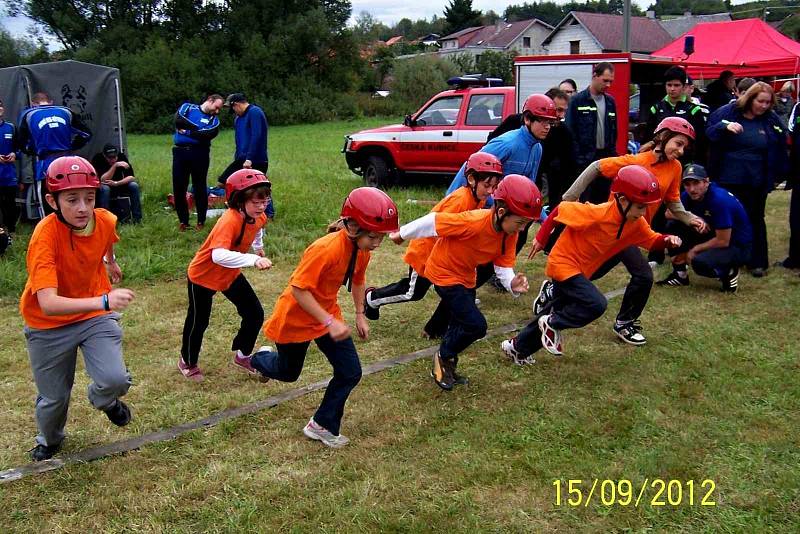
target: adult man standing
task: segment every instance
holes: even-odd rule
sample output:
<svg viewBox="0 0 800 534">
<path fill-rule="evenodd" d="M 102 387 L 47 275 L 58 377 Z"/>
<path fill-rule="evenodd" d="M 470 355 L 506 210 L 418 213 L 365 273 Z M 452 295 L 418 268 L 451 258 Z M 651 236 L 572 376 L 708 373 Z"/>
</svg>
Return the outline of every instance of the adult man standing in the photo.
<svg viewBox="0 0 800 534">
<path fill-rule="evenodd" d="M 223 96 L 211 93 L 201 105 L 186 103 L 181 105 L 175 116 L 175 126 L 172 176 L 174 201 L 180 224 L 180 232 L 189 228 L 189 213 L 186 194 L 190 177 L 193 186 L 198 229 L 202 228 L 205 222 L 208 203 L 207 182 L 207 174 L 210 161 L 210 142 L 219 132 L 219 121 L 217 116 L 223 105 Z"/>
<path fill-rule="evenodd" d="M 97 194 L 96 206 L 106 209 L 110 209 L 110 201 L 112 197 L 128 197 L 130 201 L 130 214 L 134 223 L 137 224 L 141 222 L 142 217 L 140 189 L 135 177 L 133 168 L 125 153 L 120 152 L 117 146 L 109 143 L 104 146 L 102 151 L 93 157 L 92 164 L 100 180 L 101 184 Z"/>
<path fill-rule="evenodd" d="M 66 107 L 53 105 L 52 99 L 46 92 L 36 92 L 31 99 L 32 107 L 23 111 L 18 121 L 19 146 L 23 151 L 36 157 L 35 179 L 37 196 L 40 203 L 42 198 L 41 183 L 50 164 L 59 157 L 70 155 L 82 147 L 91 139 L 92 133 L 79 116 Z"/>
<path fill-rule="evenodd" d="M 689 286 L 687 263 L 691 263 L 693 269 L 698 275 L 719 279 L 722 284 L 721 291 L 735 293 L 738 288 L 738 277 L 740 267 L 749 261 L 752 245 L 752 228 L 746 212 L 739 201 L 730 193 L 718 185 L 710 183 L 705 168 L 696 164 L 689 164 L 684 171 L 682 179 L 684 190 L 680 198 L 686 210 L 703 219 L 712 231 L 701 233 L 677 221 L 670 221 L 667 226 L 667 231 L 672 231 L 682 239 L 683 244 L 673 252 L 677 254 L 673 258 L 673 272 L 666 278 L 656 283 L 665 286 Z"/>
<path fill-rule="evenodd" d="M 594 67 L 590 84 L 588 88 L 575 94 L 570 100 L 566 118 L 566 124 L 572 134 L 574 155 L 577 170 L 581 172 L 589 163 L 602 158 L 616 156 L 617 121 L 615 100 L 607 91 L 614 79 L 614 66 L 607 62 L 601 62 Z M 610 181 L 604 180 L 594 182 L 587 192 L 587 200 L 597 204 L 607 202 L 610 192 Z"/>
<path fill-rule="evenodd" d="M 691 162 L 705 164 L 707 156 L 707 139 L 705 135 L 705 128 L 709 113 L 708 107 L 702 104 L 694 104 L 685 93 L 685 87 L 687 83 L 687 74 L 683 68 L 676 66 L 671 66 L 665 73 L 664 77 L 666 93 L 665 97 L 649 108 L 650 113 L 647 123 L 647 132 L 651 139 L 654 134 L 656 126 L 667 117 L 679 117 L 685 119 L 693 126 L 696 136 L 693 153 L 687 159 L 686 163 Z"/>
<path fill-rule="evenodd" d="M 250 168 L 259 170 L 266 174 L 268 169 L 268 153 L 267 149 L 268 137 L 268 122 L 262 109 L 258 106 L 249 102 L 243 93 L 232 93 L 226 98 L 224 106 L 229 107 L 236 116 L 234 120 L 235 142 L 235 149 L 234 160 L 217 179 L 223 188 L 231 173 L 244 168 Z M 274 210 L 271 197 L 266 208 L 266 214 L 271 220 L 274 216 Z"/>
</svg>

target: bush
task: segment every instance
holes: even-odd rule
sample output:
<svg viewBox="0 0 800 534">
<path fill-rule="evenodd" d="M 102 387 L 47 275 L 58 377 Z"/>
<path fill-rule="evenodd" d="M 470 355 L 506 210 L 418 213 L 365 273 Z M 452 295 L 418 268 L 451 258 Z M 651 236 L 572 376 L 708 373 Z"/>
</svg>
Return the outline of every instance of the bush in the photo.
<svg viewBox="0 0 800 534">
<path fill-rule="evenodd" d="M 408 109 L 416 110 L 434 94 L 448 88 L 446 80 L 459 74 L 454 64 L 435 56 L 421 56 L 405 60 L 397 60 L 392 87 L 392 96 L 406 104 Z"/>
</svg>

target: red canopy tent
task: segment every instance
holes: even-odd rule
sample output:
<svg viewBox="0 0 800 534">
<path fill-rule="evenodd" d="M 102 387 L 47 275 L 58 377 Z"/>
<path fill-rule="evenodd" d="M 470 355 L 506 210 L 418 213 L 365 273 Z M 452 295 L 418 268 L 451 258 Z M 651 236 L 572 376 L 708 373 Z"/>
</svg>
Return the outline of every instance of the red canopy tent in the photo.
<svg viewBox="0 0 800 534">
<path fill-rule="evenodd" d="M 695 39 L 694 47 L 695 51 L 688 59 L 687 69 L 693 77 L 703 79 L 716 78 L 722 70 L 734 70 L 737 76 L 767 76 L 800 74 L 800 44 L 778 32 L 760 19 L 745 19 L 741 20 L 699 24 L 662 49 L 653 52 L 651 56 L 668 57 L 680 62 L 686 59 L 684 52 L 684 37 L 691 34 Z M 690 63 L 705 63 L 708 65 L 694 65 Z"/>
</svg>

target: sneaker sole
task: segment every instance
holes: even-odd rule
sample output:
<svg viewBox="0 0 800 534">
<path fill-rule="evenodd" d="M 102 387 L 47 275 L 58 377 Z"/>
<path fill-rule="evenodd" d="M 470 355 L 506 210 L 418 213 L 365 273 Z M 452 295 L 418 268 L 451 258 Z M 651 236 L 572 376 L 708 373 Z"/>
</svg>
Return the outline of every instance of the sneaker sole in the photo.
<svg viewBox="0 0 800 534">
<path fill-rule="evenodd" d="M 338 444 L 334 444 L 327 441 L 323 439 L 323 438 L 304 427 L 303 430 L 304 435 L 310 439 L 321 442 L 324 445 L 330 448 L 337 449 L 345 446 L 350 442 L 346 442 Z"/>
<path fill-rule="evenodd" d="M 260 374 L 259 372 L 255 370 L 256 369 L 251 370 L 235 361 L 234 362 L 233 360 L 232 365 L 238 369 L 252 376 L 256 376 Z"/>
<path fill-rule="evenodd" d="M 533 304 L 533 312 L 535 316 L 541 315 L 544 309 L 544 306 L 540 305 L 540 296 L 547 285 L 549 281 L 545 279 L 540 286 L 539 292 Z"/>
</svg>

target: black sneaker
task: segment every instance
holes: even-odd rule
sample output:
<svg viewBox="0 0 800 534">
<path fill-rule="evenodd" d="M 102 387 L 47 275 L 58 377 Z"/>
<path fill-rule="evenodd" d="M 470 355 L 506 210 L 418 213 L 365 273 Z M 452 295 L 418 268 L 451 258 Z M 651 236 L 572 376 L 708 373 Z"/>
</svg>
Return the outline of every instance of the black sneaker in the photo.
<svg viewBox="0 0 800 534">
<path fill-rule="evenodd" d="M 61 448 L 61 443 L 57 444 L 58 445 L 49 446 L 42 444 L 37 444 L 34 448 L 29 451 L 31 453 L 31 457 L 34 462 L 38 462 L 48 460 L 52 458 Z"/>
<path fill-rule="evenodd" d="M 121 427 L 126 426 L 130 422 L 132 418 L 130 410 L 126 404 L 120 400 L 118 398 L 112 407 L 105 410 L 104 411 L 110 421 L 117 426 Z"/>
<path fill-rule="evenodd" d="M 445 391 L 450 391 L 454 388 L 455 380 L 454 374 L 455 368 L 455 362 L 451 359 L 442 359 L 438 351 L 433 355 L 433 366 L 431 371 L 431 375 L 437 385 Z"/>
<path fill-rule="evenodd" d="M 489 286 L 493 288 L 496 292 L 505 293 L 507 292 L 507 290 L 500 280 L 496 275 L 492 275 L 488 282 Z"/>
<path fill-rule="evenodd" d="M 380 316 L 380 312 L 379 308 L 375 308 L 369 305 L 368 301 L 368 297 L 371 291 L 372 291 L 376 288 L 371 287 L 366 290 L 365 294 L 364 305 L 365 316 L 370 320 L 378 320 Z"/>
<path fill-rule="evenodd" d="M 736 293 L 738 289 L 739 269 L 738 267 L 732 267 L 726 276 L 721 277 L 722 286 L 721 291 L 728 293 Z"/>
<path fill-rule="evenodd" d="M 684 277 L 679 276 L 677 271 L 673 270 L 665 279 L 656 282 L 656 285 L 663 286 L 674 286 L 672 287 L 686 286 L 690 285 L 688 274 Z"/>
<path fill-rule="evenodd" d="M 459 385 L 463 386 L 465 385 L 469 385 L 469 381 L 468 377 L 461 375 L 456 371 L 458 363 L 458 358 L 453 359 L 453 371 L 454 385 Z"/>
<path fill-rule="evenodd" d="M 533 304 L 533 313 L 535 317 L 540 316 L 549 306 L 553 299 L 553 289 L 554 285 L 552 281 L 546 278 L 541 284 L 539 293 Z"/>
<path fill-rule="evenodd" d="M 759 278 L 764 277 L 766 274 L 766 269 L 764 268 L 757 267 L 749 270 L 752 277 Z"/>
<path fill-rule="evenodd" d="M 646 339 L 642 332 L 642 328 L 639 320 L 635 320 L 621 325 L 615 322 L 613 329 L 616 334 L 620 339 L 629 344 L 638 346 L 646 344 Z"/>
</svg>

